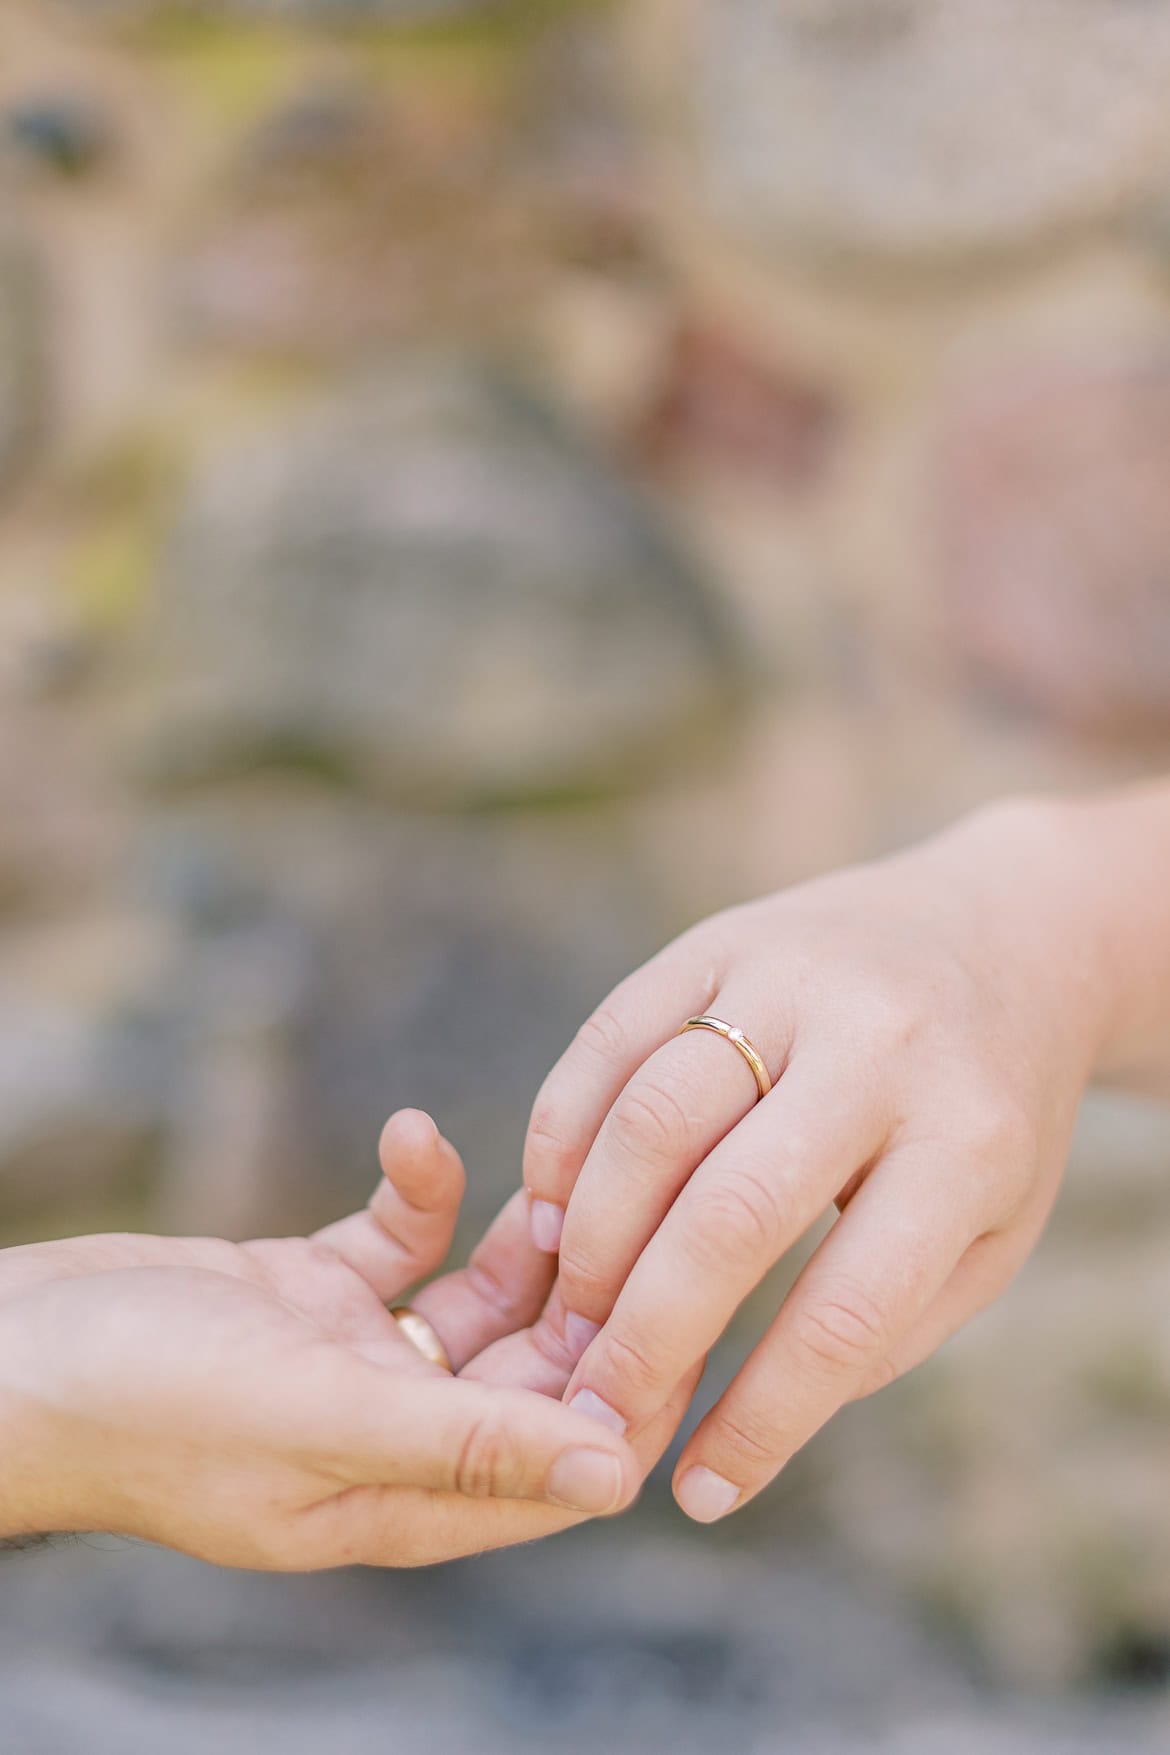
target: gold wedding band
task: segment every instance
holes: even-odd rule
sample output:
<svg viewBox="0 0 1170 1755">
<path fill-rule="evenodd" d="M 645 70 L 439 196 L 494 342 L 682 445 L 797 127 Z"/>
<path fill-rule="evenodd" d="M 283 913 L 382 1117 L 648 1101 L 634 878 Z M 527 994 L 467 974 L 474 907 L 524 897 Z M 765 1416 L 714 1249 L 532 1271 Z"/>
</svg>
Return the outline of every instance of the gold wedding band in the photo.
<svg viewBox="0 0 1170 1755">
<path fill-rule="evenodd" d="M 392 1309 L 390 1313 L 404 1335 L 424 1359 L 442 1369 L 449 1374 L 454 1375 L 454 1370 L 442 1341 L 429 1321 L 410 1306 L 400 1306 Z"/>
<path fill-rule="evenodd" d="M 724 1038 L 734 1046 L 750 1067 L 755 1078 L 760 1099 L 766 1097 L 773 1088 L 773 1082 L 766 1063 L 758 1050 L 742 1030 L 710 1014 L 689 1019 L 679 1033 L 683 1034 L 693 1030 L 708 1030 Z"/>
</svg>

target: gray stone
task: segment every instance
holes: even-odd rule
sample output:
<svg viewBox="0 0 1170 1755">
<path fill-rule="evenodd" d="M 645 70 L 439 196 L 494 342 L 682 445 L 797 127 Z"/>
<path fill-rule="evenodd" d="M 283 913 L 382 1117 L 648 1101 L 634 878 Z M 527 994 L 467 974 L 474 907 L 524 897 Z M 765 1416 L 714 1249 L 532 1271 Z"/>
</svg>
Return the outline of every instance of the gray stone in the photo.
<svg viewBox="0 0 1170 1755">
<path fill-rule="evenodd" d="M 659 53 L 674 64 L 673 89 L 689 131 L 689 166 L 712 213 L 758 248 L 801 248 L 899 256 L 1015 247 L 1117 214 L 1158 183 L 1170 154 L 1170 114 L 1163 99 L 1170 67 L 1170 11 L 1158 4 L 1086 0 L 864 0 L 644 0 L 661 24 Z"/>
<path fill-rule="evenodd" d="M 648 509 L 556 415 L 512 383 L 454 362 L 398 367 L 292 424 L 215 457 L 194 484 L 172 542 L 158 597 L 156 664 L 160 710 L 147 742 L 150 758 L 167 777 L 182 778 L 291 758 L 422 802 L 515 800 L 625 784 L 698 731 L 725 702 L 735 668 L 725 627 L 689 566 L 663 535 Z"/>
<path fill-rule="evenodd" d="M 84 1205 L 109 1195 L 138 1167 L 157 1136 L 165 1110 L 166 1065 L 157 1034 L 137 1028 L 133 1022 L 65 1004 L 35 1004 L 26 999 L 0 1010 L 0 1199 L 6 1214 L 47 1214 L 80 1199 Z M 59 1209 L 54 1222 L 63 1223 Z"/>
<path fill-rule="evenodd" d="M 273 191 L 302 190 L 307 182 L 322 178 L 352 178 L 372 152 L 388 153 L 391 144 L 378 131 L 384 128 L 383 108 L 375 94 L 358 81 L 311 79 L 276 104 L 245 141 L 231 173 L 232 188 L 243 192 L 245 203 L 254 215 L 257 199 Z"/>
<path fill-rule="evenodd" d="M 263 778 L 238 795 L 215 787 L 169 813 L 178 822 L 143 848 L 140 888 L 186 948 L 169 970 L 170 1031 L 182 1070 L 168 1107 L 160 1190 L 163 1228 L 241 1235 L 309 1227 L 365 1201 L 376 1173 L 376 1142 L 387 1113 L 403 1104 L 428 1108 L 465 1153 L 471 1175 L 465 1230 L 472 1237 L 520 1182 L 519 1156 L 528 1109 L 545 1072 L 594 1003 L 674 930 L 611 811 L 600 805 L 564 813 L 510 813 L 411 819 L 388 815 L 356 795 L 327 788 L 274 788 Z"/>
<path fill-rule="evenodd" d="M 102 107 L 80 96 L 49 91 L 12 104 L 3 117 L 4 129 L 10 149 L 27 162 L 68 178 L 80 177 L 100 167 L 112 150 L 112 128 Z"/>
</svg>

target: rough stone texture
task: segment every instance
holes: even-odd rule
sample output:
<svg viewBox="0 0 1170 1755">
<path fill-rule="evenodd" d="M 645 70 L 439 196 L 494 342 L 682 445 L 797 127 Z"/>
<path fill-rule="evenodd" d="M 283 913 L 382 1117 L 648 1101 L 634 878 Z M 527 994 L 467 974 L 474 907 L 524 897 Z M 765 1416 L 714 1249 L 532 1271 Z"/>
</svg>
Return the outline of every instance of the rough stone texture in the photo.
<svg viewBox="0 0 1170 1755">
<path fill-rule="evenodd" d="M 941 416 L 937 471 L 938 575 L 950 610 L 954 645 L 969 673 L 1001 695 L 1048 717 L 1099 732 L 1129 734 L 1170 728 L 1170 504 L 1164 488 L 1170 472 L 1170 354 L 1161 349 L 1117 360 L 1072 358 L 1004 360 L 952 387 Z"/>
<path fill-rule="evenodd" d="M 138 1196 L 174 1099 L 177 1044 L 157 1000 L 166 987 L 170 951 L 147 919 L 126 909 L 78 916 L 75 911 L 0 934 L 0 1207 L 5 1222 L 55 1235 L 68 1226 L 68 1213 L 123 1212 Z"/>
<path fill-rule="evenodd" d="M 1025 9 L 1005 0 L 686 0 L 649 0 L 658 6 L 662 56 L 678 58 L 673 91 L 690 133 L 690 165 L 712 216 L 755 246 L 904 255 L 1034 245 L 1045 233 L 1096 221 L 1128 205 L 1155 181 L 1170 146 L 1164 91 L 1170 64 L 1170 17 L 1161 5 L 1093 0 L 1036 0 Z"/>
<path fill-rule="evenodd" d="M 473 1237 L 517 1186 L 524 1119 L 546 1068 L 602 993 L 682 923 L 670 917 L 615 815 L 600 805 L 563 821 L 490 816 L 448 821 L 389 817 L 356 796 L 251 785 L 215 788 L 155 819 L 130 856 L 122 896 L 138 924 L 49 925 L 0 969 L 0 1218 L 48 1234 L 68 1228 L 70 1212 L 158 1229 L 243 1237 L 314 1227 L 364 1202 L 376 1175 L 376 1137 L 392 1107 L 427 1106 L 466 1155 L 471 1179 L 463 1234 Z"/>
<path fill-rule="evenodd" d="M 44 384 L 15 374 L 28 413 L 0 526 L 0 1129 L 4 1236 L 118 1222 L 261 1231 L 327 1219 L 367 1193 L 380 1121 L 395 1102 L 430 1103 L 470 1160 L 469 1236 L 515 1182 L 526 1110 L 542 1074 L 597 997 L 681 925 L 734 899 L 907 840 L 998 790 L 1104 781 L 1147 760 L 1169 765 L 1161 627 L 1164 278 L 1164 3 L 834 4 L 764 7 L 661 0 L 655 54 L 685 84 L 672 115 L 623 99 L 622 6 L 501 4 L 508 31 L 253 30 L 243 7 L 188 7 L 182 29 L 95 30 L 95 5 L 0 5 L 0 117 L 34 110 L 38 153 L 75 151 L 43 112 L 47 98 L 107 119 L 111 149 L 89 176 L 35 174 L 12 152 L 9 221 L 45 283 L 4 366 L 51 356 L 53 416 L 34 445 Z M 724 1537 L 700 1536 L 650 1503 L 584 1565 L 573 1543 L 421 1580 L 224 1582 L 166 1561 L 141 1594 L 137 1555 L 5 1556 L 0 1605 L 0 1742 L 24 1752 L 174 1747 L 501 1750 L 613 1746 L 976 1755 L 1164 1748 L 1170 1620 L 1165 1524 L 1167 1135 L 1157 1115 L 1110 1104 L 1090 1113 L 1056 1226 L 1016 1292 L 928 1371 L 841 1418 Z M 590 737 L 550 756 L 533 674 L 590 632 L 568 598 L 596 559 L 642 548 L 605 527 L 581 428 L 602 440 L 637 527 L 653 493 L 684 544 L 605 623 L 635 650 L 629 605 L 646 614 L 648 726 L 681 676 L 688 725 L 728 666 L 679 593 L 695 565 L 750 628 L 768 694 L 747 699 L 733 739 L 675 743 L 652 788 L 589 805 L 569 786 L 556 810 L 446 811 L 505 765 L 532 792 L 610 749 L 603 785 L 630 779 L 612 700 L 580 666 L 556 690 Z M 559 388 L 572 437 L 536 441 L 508 397 L 464 383 L 470 439 L 362 427 L 389 343 L 522 359 Z M 409 505 L 445 496 L 420 552 L 447 584 L 411 597 L 432 647 L 392 697 L 458 729 L 424 814 L 386 807 L 408 777 L 387 770 L 381 611 L 401 608 Z M 139 787 L 113 735 L 142 621 L 158 610 L 201 713 L 147 715 L 157 769 L 203 768 L 206 789 L 161 799 Z M 525 711 L 514 746 L 468 682 L 500 650 L 469 621 L 464 579 L 485 571 Z M 990 1702 L 902 1614 L 944 1622 L 977 1674 L 1084 1690 L 1060 1711 Z M 261 703 L 293 701 L 301 768 L 259 765 L 248 665 Z M 776 1308 L 770 1286 L 709 1369 L 708 1398 Z M 222 675 L 227 726 L 253 771 L 233 780 L 206 718 Z M 955 679 L 963 650 L 986 681 L 1037 710 L 1015 715 Z M 830 1557 L 759 1584 L 759 1566 L 816 1538 Z M 159 541 L 175 491 L 188 509 L 159 593 Z M 1114 1708 L 1104 1690 L 1142 1683 L 1162 1722 Z M 658 197 L 657 166 L 688 137 L 696 150 Z M 519 584 L 548 576 L 538 642 Z M 876 1605 L 851 1570 L 858 1557 L 884 1579 Z M 175 649 L 181 606 L 202 678 Z M 1017 376 L 1045 407 L 1007 406 Z M 953 585 L 938 557 L 963 529 Z M 1064 554 L 1050 527 L 1069 519 L 1077 552 Z M 1117 576 L 1120 632 L 1100 581 Z M 1069 625 L 1093 689 L 1083 700 Z"/>
<path fill-rule="evenodd" d="M 545 1070 L 607 986 L 653 950 L 673 927 L 619 825 L 602 807 L 565 822 L 485 817 L 450 822 L 385 818 L 354 798 L 290 794 L 265 801 L 254 786 L 237 798 L 211 789 L 169 838 L 181 856 L 150 854 L 152 904 L 185 948 L 160 985 L 157 1004 L 180 1063 L 161 1166 L 160 1217 L 168 1228 L 248 1235 L 321 1223 L 365 1199 L 376 1171 L 375 1144 L 386 1114 L 405 1103 L 430 1108 L 466 1156 L 471 1177 L 465 1230 L 473 1236 L 518 1184 L 524 1119 Z M 214 868 L 221 894 L 244 899 L 210 906 L 183 897 L 192 865 Z"/>
<path fill-rule="evenodd" d="M 154 763 L 175 773 L 223 770 L 287 754 L 377 781 L 408 797 L 471 799 L 552 795 L 628 777 L 709 718 L 735 673 L 724 623 L 688 564 L 666 541 L 646 508 L 557 417 L 521 390 L 472 370 L 442 365 L 396 370 L 299 422 L 217 457 L 197 480 L 171 545 L 159 599 L 156 671 L 161 693 L 161 745 L 152 742 Z"/>
<path fill-rule="evenodd" d="M 385 90 L 358 70 L 348 77 L 312 75 L 277 100 L 245 135 L 223 172 L 223 196 L 205 211 L 198 232 L 178 251 L 167 275 L 177 324 L 195 338 L 287 358 L 369 362 L 372 350 L 427 336 L 442 345 L 454 329 L 507 335 L 518 305 L 530 301 L 548 267 L 541 214 L 553 208 L 568 233 L 588 201 L 561 177 L 551 189 L 521 183 L 507 174 L 518 153 L 518 119 L 493 111 L 489 92 L 455 90 L 419 116 L 406 93 Z M 451 150 L 473 124 L 477 135 L 474 151 Z M 405 235 L 418 240 L 404 252 Z"/>
</svg>

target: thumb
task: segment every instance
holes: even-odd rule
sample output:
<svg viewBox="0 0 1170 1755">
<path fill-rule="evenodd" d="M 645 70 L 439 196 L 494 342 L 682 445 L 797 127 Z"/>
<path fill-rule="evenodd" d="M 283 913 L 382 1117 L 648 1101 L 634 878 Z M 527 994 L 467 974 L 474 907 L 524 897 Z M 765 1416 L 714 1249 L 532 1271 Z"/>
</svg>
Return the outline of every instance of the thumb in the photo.
<svg viewBox="0 0 1170 1755">
<path fill-rule="evenodd" d="M 541 1501 L 591 1515 L 613 1514 L 633 1501 L 641 1485 L 641 1472 L 628 1444 L 589 1417 L 535 1392 L 449 1378 L 391 1374 L 359 1360 L 366 1393 L 355 1395 L 352 1381 L 345 1389 L 343 1415 L 331 1396 L 331 1467 L 351 1485 L 414 1486 L 470 1497 Z"/>
</svg>

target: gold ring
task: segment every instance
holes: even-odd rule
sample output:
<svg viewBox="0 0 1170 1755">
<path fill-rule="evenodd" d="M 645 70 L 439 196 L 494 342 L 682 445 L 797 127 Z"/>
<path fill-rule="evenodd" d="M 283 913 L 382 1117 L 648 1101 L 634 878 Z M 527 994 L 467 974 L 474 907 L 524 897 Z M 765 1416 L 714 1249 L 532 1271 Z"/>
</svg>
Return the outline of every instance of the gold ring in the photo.
<svg viewBox="0 0 1170 1755">
<path fill-rule="evenodd" d="M 755 1078 L 760 1099 L 766 1097 L 773 1088 L 773 1082 L 766 1063 L 758 1050 L 742 1030 L 710 1014 L 689 1019 L 679 1033 L 683 1034 L 693 1030 L 706 1030 L 715 1033 L 730 1042 L 738 1051 L 750 1067 Z"/>
<path fill-rule="evenodd" d="M 404 1335 L 424 1359 L 453 1376 L 454 1370 L 442 1341 L 429 1321 L 410 1306 L 400 1306 L 392 1309 L 390 1313 Z"/>
</svg>

